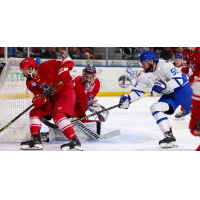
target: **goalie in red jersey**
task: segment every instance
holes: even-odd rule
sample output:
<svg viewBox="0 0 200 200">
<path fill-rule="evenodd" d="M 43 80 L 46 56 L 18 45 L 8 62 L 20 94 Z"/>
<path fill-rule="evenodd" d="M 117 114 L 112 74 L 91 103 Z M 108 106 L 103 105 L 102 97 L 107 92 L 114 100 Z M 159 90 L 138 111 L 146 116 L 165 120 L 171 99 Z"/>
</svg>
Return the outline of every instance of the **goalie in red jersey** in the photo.
<svg viewBox="0 0 200 200">
<path fill-rule="evenodd" d="M 192 86 L 193 90 L 192 101 L 191 118 L 191 119 L 189 127 L 191 131 L 191 133 L 195 136 L 199 136 L 200 138 L 200 74 L 195 80 Z M 200 145 L 196 150 L 196 151 L 200 151 Z"/>
<path fill-rule="evenodd" d="M 74 87 L 69 71 L 74 67 L 74 62 L 69 58 L 65 59 L 51 60 L 44 62 L 38 66 L 34 59 L 29 57 L 23 60 L 20 64 L 20 68 L 27 79 L 26 84 L 28 88 L 34 95 L 33 101 L 34 107 L 30 112 L 30 126 L 31 140 L 26 141 L 21 143 L 21 149 L 43 149 L 41 140 L 38 134 L 41 128 L 41 121 L 42 117 L 50 115 L 53 119 L 55 123 L 70 142 L 61 146 L 61 150 L 80 150 L 81 145 L 78 139 L 75 134 L 71 122 L 67 119 L 73 116 L 76 98 Z M 47 97 L 42 98 L 42 96 L 52 89 L 53 87 L 57 85 L 61 80 L 63 84 L 59 86 Z"/>
<path fill-rule="evenodd" d="M 96 96 L 98 93 L 100 89 L 100 82 L 98 78 L 96 78 L 96 69 L 95 67 L 91 65 L 87 65 L 83 70 L 82 76 L 77 76 L 73 81 L 75 87 L 76 97 L 76 102 L 75 106 L 74 117 L 78 118 L 78 119 L 86 116 L 86 111 L 88 110 L 93 113 L 96 112 L 101 111 L 104 107 L 97 102 Z M 108 116 L 108 111 L 106 111 L 99 114 L 98 115 L 99 120 L 105 122 Z M 81 121 L 83 122 L 91 122 L 87 119 L 83 120 Z"/>
</svg>

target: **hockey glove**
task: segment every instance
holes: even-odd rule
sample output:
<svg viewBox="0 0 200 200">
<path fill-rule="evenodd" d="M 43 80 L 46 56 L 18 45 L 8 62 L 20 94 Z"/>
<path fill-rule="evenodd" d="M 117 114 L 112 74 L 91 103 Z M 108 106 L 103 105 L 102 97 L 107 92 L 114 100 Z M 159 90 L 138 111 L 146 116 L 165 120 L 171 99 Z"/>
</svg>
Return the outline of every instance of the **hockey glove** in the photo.
<svg viewBox="0 0 200 200">
<path fill-rule="evenodd" d="M 103 107 L 103 106 L 96 102 L 93 104 L 91 104 L 93 105 L 89 107 L 88 110 L 93 113 L 98 112 L 106 108 Z M 97 115 L 100 121 L 105 122 L 106 121 L 109 114 L 109 112 L 107 111 L 105 111 Z"/>
<path fill-rule="evenodd" d="M 43 95 L 41 94 L 36 95 L 33 99 L 32 102 L 33 103 L 35 108 L 39 108 L 43 106 L 44 105 L 48 104 L 49 102 L 49 98 L 48 97 L 44 97 L 42 100 Z"/>
<path fill-rule="evenodd" d="M 129 95 L 125 94 L 121 96 L 120 101 L 119 103 L 122 104 L 118 107 L 121 109 L 128 109 L 128 108 L 131 103 L 131 101 L 130 103 L 131 99 Z"/>
<path fill-rule="evenodd" d="M 189 126 L 189 130 L 190 129 L 192 134 L 195 136 L 200 136 L 200 120 L 197 120 L 193 118 L 191 118 Z"/>
<path fill-rule="evenodd" d="M 161 81 L 156 81 L 152 89 L 151 94 L 152 97 L 157 96 L 159 94 L 161 94 L 166 95 L 171 93 L 175 91 L 167 89 L 167 85 L 166 84 L 164 81 L 160 80 Z"/>
</svg>

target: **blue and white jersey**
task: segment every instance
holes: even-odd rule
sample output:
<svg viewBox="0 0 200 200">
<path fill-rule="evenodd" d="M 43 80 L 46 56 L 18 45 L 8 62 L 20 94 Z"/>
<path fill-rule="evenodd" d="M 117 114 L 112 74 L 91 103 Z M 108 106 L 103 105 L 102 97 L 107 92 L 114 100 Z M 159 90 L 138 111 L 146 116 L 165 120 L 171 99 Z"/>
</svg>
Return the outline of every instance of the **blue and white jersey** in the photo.
<svg viewBox="0 0 200 200">
<path fill-rule="evenodd" d="M 177 71 L 176 67 L 171 63 L 163 60 L 159 60 L 159 61 L 157 64 L 156 70 L 153 72 L 144 73 L 146 72 L 144 70 L 138 75 L 136 83 L 130 94 L 131 99 L 139 98 L 137 97 L 140 96 L 145 92 L 148 87 L 153 87 L 156 81 L 160 81 L 161 80 L 165 82 L 167 86 L 167 89 L 173 92 L 175 88 L 183 87 L 186 83 L 187 85 L 188 81 L 186 75 Z"/>
</svg>

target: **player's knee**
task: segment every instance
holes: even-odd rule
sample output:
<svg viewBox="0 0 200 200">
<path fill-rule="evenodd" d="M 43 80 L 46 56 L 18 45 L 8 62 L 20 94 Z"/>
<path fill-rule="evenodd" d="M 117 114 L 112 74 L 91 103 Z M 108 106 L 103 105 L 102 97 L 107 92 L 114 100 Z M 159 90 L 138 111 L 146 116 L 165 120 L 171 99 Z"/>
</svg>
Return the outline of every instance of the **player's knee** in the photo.
<svg viewBox="0 0 200 200">
<path fill-rule="evenodd" d="M 62 119 L 67 119 L 67 118 L 65 113 L 55 113 L 55 115 L 54 113 L 52 117 L 53 119 L 56 124 Z"/>
<path fill-rule="evenodd" d="M 34 108 L 30 111 L 29 116 L 32 117 L 37 116 L 40 120 L 42 117 L 41 113 L 39 109 Z"/>
<path fill-rule="evenodd" d="M 158 102 L 154 103 L 153 105 L 151 105 L 150 109 L 151 113 L 153 113 L 157 111 L 158 111 L 158 106 L 159 108 Z"/>
</svg>

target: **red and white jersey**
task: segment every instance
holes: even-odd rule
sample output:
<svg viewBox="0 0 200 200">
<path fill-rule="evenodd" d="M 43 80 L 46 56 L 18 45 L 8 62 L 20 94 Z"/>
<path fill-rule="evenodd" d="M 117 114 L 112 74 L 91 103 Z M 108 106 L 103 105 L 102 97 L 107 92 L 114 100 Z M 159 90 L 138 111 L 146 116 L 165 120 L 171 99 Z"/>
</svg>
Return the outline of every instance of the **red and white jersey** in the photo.
<svg viewBox="0 0 200 200">
<path fill-rule="evenodd" d="M 80 118 L 85 116 L 85 113 L 92 104 L 97 101 L 96 98 L 95 98 L 98 93 L 100 89 L 100 82 L 98 78 L 96 78 L 94 84 L 94 89 L 93 87 L 92 91 L 87 92 L 85 89 L 84 85 L 82 81 L 82 77 L 81 76 L 77 76 L 73 81 L 75 87 L 76 97 L 76 101 L 74 115 L 76 118 Z"/>
<path fill-rule="evenodd" d="M 51 60 L 44 62 L 39 65 L 37 69 L 38 73 L 37 77 L 34 78 L 29 81 L 27 80 L 26 84 L 29 90 L 35 95 L 40 94 L 44 94 L 46 93 L 59 83 L 61 79 L 60 78 L 59 73 L 64 69 L 65 71 L 69 71 L 74 67 L 70 67 L 74 65 L 72 60 L 70 59 L 58 59 L 56 60 Z M 49 98 L 53 101 L 55 101 L 63 91 L 74 87 L 72 81 L 68 81 L 70 82 L 66 85 L 61 84 L 61 85 L 56 88 L 49 96 Z M 68 72 L 69 79 L 73 80 L 72 79 L 69 73 Z"/>
<path fill-rule="evenodd" d="M 195 51 L 193 52 L 191 52 L 191 51 L 187 49 L 187 59 L 186 63 L 189 64 L 189 65 L 193 72 L 193 75 L 194 77 L 199 75 L 200 69 L 200 47 L 196 47 Z"/>
<path fill-rule="evenodd" d="M 192 106 L 191 113 L 193 118 L 197 120 L 200 120 L 200 74 L 195 80 L 192 86 L 193 91 L 192 100 Z"/>
</svg>

